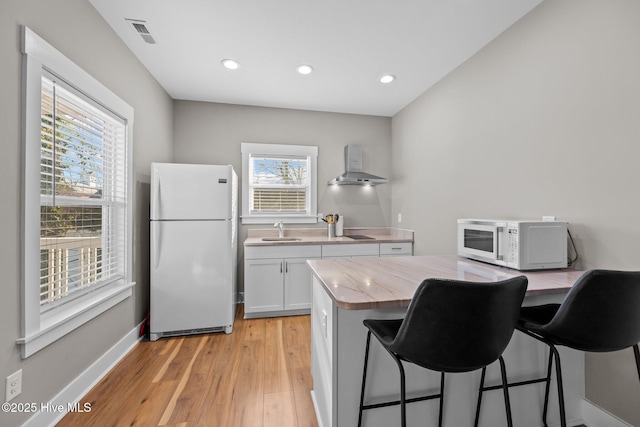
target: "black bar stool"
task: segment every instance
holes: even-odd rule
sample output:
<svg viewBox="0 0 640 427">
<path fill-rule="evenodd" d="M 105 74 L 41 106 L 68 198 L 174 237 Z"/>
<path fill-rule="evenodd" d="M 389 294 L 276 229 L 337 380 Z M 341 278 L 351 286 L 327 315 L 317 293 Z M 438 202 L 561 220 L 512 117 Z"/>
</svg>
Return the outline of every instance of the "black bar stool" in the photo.
<svg viewBox="0 0 640 427">
<path fill-rule="evenodd" d="M 439 279 L 426 279 L 419 286 L 409 306 L 404 319 L 390 320 L 364 320 L 364 324 L 368 329 L 365 353 L 358 423 L 360 427 L 364 410 L 395 405 L 401 405 L 401 425 L 406 427 L 406 403 L 440 398 L 439 426 L 442 426 L 444 386 L 444 373 L 468 372 L 483 368 L 483 375 L 487 365 L 499 359 L 501 371 L 508 425 L 512 424 L 505 365 L 501 355 L 512 337 L 527 286 L 527 277 L 521 276 L 499 282 L 480 283 Z M 364 398 L 371 334 L 373 334 L 396 362 L 400 373 L 400 400 L 364 405 Z M 404 366 L 402 362 L 407 362 L 441 373 L 440 393 L 410 399 L 406 399 Z"/>
<path fill-rule="evenodd" d="M 560 359 L 556 346 L 564 346 L 574 349 L 589 352 L 611 352 L 633 347 L 638 374 L 640 379 L 640 352 L 637 345 L 640 340 L 640 272 L 629 272 L 606 270 L 589 270 L 578 279 L 561 304 L 549 304 L 522 308 L 517 329 L 530 336 L 546 344 L 550 349 L 546 377 L 522 383 L 546 382 L 543 412 L 543 424 L 547 426 L 547 413 L 552 367 L 555 358 L 561 427 L 566 427 L 566 419 Z"/>
</svg>

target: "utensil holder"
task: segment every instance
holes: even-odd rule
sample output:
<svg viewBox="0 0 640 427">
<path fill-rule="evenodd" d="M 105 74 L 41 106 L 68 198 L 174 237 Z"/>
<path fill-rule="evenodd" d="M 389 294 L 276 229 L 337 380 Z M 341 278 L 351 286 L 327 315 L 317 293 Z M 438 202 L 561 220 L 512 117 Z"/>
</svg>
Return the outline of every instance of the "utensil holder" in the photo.
<svg viewBox="0 0 640 427">
<path fill-rule="evenodd" d="M 327 226 L 327 236 L 328 238 L 332 238 L 336 237 L 336 224 L 332 223 L 328 223 Z"/>
</svg>

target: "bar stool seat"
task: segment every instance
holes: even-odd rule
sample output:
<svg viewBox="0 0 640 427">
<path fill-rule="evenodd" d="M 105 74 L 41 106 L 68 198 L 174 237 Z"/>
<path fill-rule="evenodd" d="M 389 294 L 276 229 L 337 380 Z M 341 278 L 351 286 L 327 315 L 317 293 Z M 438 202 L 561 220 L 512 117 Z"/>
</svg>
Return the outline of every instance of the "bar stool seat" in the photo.
<svg viewBox="0 0 640 427">
<path fill-rule="evenodd" d="M 358 426 L 362 426 L 363 411 L 395 405 L 401 406 L 401 426 L 406 427 L 406 404 L 431 399 L 439 399 L 439 427 L 443 421 L 444 373 L 469 372 L 481 369 L 483 379 L 487 366 L 499 359 L 500 363 L 506 412 L 508 424 L 512 426 L 506 370 L 502 354 L 513 334 L 522 302 L 527 289 L 527 277 L 520 276 L 499 282 L 472 282 L 438 279 L 426 279 L 419 285 L 403 319 L 385 320 L 365 319 L 363 323 L 367 330 Z M 400 400 L 365 405 L 364 401 L 370 344 L 372 333 L 397 364 L 400 374 Z M 406 399 L 404 362 L 413 364 L 440 373 L 440 393 Z M 481 384 L 476 414 L 475 425 L 478 424 L 480 404 L 483 388 Z"/>
<path fill-rule="evenodd" d="M 545 343 L 550 348 L 546 377 L 527 382 L 546 382 L 543 412 L 543 426 L 547 426 L 547 415 L 552 366 L 555 359 L 561 426 L 566 427 L 566 418 L 560 358 L 556 346 L 564 346 L 574 349 L 589 352 L 607 352 L 616 351 L 632 347 L 634 352 L 638 374 L 640 379 L 640 351 L 637 346 L 640 341 L 640 272 L 631 272 L 607 270 L 591 270 L 586 272 L 578 279 L 561 304 L 549 304 L 521 308 L 517 329 L 533 338 Z"/>
</svg>

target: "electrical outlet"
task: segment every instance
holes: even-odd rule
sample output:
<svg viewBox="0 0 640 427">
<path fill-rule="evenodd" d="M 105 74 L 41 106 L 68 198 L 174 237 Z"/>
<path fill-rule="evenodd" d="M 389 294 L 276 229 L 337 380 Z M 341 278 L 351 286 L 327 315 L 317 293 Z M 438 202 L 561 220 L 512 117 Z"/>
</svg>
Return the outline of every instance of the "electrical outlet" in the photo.
<svg viewBox="0 0 640 427">
<path fill-rule="evenodd" d="M 22 390 L 22 368 L 6 378 L 6 396 L 5 401 L 8 402 L 20 394 Z"/>
<path fill-rule="evenodd" d="M 402 222 L 402 214 L 400 213 L 398 213 L 397 218 L 397 222 L 400 223 Z"/>
</svg>

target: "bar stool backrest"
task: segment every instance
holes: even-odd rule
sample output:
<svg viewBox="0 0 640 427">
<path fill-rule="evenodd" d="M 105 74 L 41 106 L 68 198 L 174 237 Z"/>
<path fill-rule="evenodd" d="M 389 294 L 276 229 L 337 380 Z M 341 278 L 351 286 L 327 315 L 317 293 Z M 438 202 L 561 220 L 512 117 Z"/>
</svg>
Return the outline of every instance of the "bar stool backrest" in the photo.
<svg viewBox="0 0 640 427">
<path fill-rule="evenodd" d="M 605 352 L 621 350 L 640 342 L 640 272 L 605 270 L 589 270 L 578 279 L 549 323 L 540 328 L 548 338 L 557 343 L 579 350 L 591 352 Z"/>
<path fill-rule="evenodd" d="M 468 372 L 484 367 L 497 360 L 509 343 L 515 327 L 528 282 L 525 276 L 518 277 L 498 282 L 471 282 L 429 278 L 423 281 L 419 286 L 409 306 L 404 320 L 390 348 L 402 358 L 423 367 L 442 372 Z"/>
</svg>

